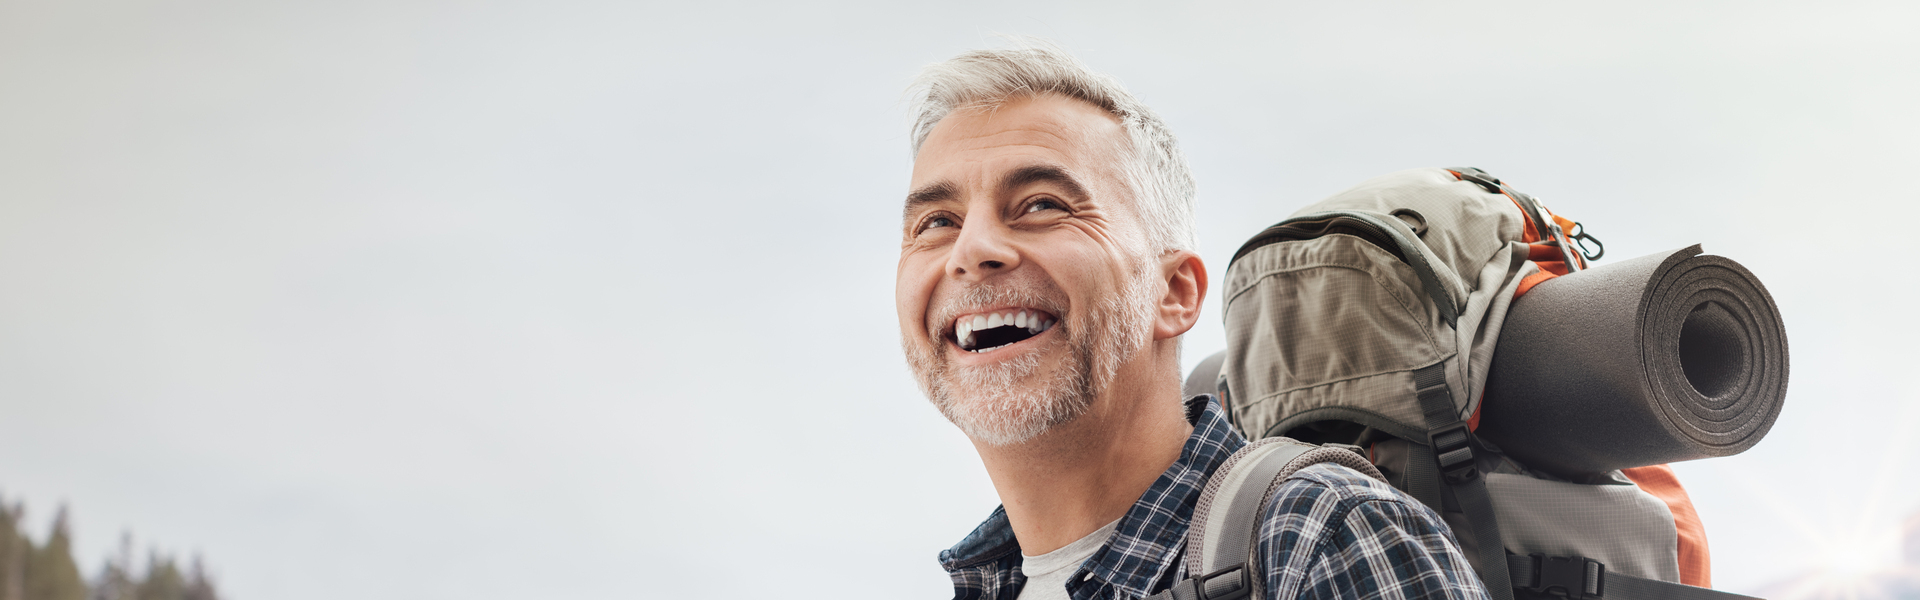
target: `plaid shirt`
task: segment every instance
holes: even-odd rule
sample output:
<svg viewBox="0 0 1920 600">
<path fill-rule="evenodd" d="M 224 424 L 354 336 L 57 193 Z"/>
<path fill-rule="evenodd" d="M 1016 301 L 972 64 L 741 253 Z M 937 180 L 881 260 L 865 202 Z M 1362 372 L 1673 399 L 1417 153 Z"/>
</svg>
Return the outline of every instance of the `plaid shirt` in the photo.
<svg viewBox="0 0 1920 600">
<path fill-rule="evenodd" d="M 1488 597 L 1447 527 L 1434 511 L 1391 487 L 1345 467 L 1323 464 L 1303 469 L 1277 489 L 1262 523 L 1258 554 L 1268 598 L 1359 599 L 1483 599 Z M 1075 600 L 1140 598 L 1163 590 L 1184 577 L 1184 542 L 1190 519 L 1209 475 L 1247 442 L 1231 429 L 1218 404 L 1208 395 L 1188 400 L 1188 419 L 1195 427 L 1181 454 L 1125 515 L 1111 538 L 1069 578 L 1068 593 Z M 998 510 L 957 545 L 940 553 L 940 561 L 955 583 L 955 600 L 1014 600 L 1027 579 L 1020 571 L 1022 556 L 1003 508 Z"/>
</svg>

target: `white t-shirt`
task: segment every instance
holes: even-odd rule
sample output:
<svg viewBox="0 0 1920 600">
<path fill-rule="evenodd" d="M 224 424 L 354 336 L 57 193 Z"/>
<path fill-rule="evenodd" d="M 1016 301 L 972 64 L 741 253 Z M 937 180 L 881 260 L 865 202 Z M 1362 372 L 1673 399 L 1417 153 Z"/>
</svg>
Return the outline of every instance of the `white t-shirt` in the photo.
<svg viewBox="0 0 1920 600">
<path fill-rule="evenodd" d="M 1037 556 L 1023 556 L 1021 570 L 1027 579 L 1016 600 L 1069 600 L 1066 588 L 1067 579 L 1076 572 L 1079 567 L 1103 546 L 1117 528 L 1120 518 L 1110 523 L 1084 537 L 1056 550 Z"/>
</svg>

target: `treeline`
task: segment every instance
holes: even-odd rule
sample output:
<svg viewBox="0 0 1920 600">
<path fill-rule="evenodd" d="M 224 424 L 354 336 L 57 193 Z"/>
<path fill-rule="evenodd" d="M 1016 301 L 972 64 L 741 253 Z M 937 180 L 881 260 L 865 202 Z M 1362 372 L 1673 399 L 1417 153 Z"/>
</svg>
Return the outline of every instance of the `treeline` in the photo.
<svg viewBox="0 0 1920 600">
<path fill-rule="evenodd" d="M 22 527 L 24 508 L 19 502 L 9 503 L 0 498 L 0 600 L 219 600 L 219 595 L 198 556 L 184 568 L 174 557 L 156 550 L 149 552 L 145 564 L 136 566 L 131 536 L 124 533 L 116 555 L 109 557 L 90 582 L 82 573 L 72 555 L 68 516 L 64 506 L 57 512 L 44 542 L 36 544 Z"/>
</svg>

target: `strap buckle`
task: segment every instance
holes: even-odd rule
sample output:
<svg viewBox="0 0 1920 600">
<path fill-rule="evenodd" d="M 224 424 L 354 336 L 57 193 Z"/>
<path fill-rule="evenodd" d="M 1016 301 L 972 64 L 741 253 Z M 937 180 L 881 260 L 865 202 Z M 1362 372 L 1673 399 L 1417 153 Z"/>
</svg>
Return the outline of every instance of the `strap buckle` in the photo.
<svg viewBox="0 0 1920 600">
<path fill-rule="evenodd" d="M 1236 600 L 1250 596 L 1252 590 L 1249 570 L 1246 564 L 1231 566 L 1196 579 L 1197 600 Z"/>
<path fill-rule="evenodd" d="M 1470 433 L 1465 423 L 1457 422 L 1429 431 L 1429 442 L 1444 478 L 1450 483 L 1457 484 L 1472 480 L 1478 476 L 1474 454 L 1469 441 Z"/>
<path fill-rule="evenodd" d="M 1251 578 L 1245 563 L 1226 567 L 1209 574 L 1188 578 L 1180 581 L 1164 592 L 1152 596 L 1147 600 L 1237 600 L 1249 597 L 1251 593 Z"/>
<path fill-rule="evenodd" d="M 1533 564 L 1533 576 L 1530 585 L 1515 586 L 1529 591 L 1579 599 L 1603 597 L 1605 592 L 1605 564 L 1588 558 L 1576 556 L 1569 557 L 1551 556 L 1536 553 L 1529 556 Z"/>
</svg>

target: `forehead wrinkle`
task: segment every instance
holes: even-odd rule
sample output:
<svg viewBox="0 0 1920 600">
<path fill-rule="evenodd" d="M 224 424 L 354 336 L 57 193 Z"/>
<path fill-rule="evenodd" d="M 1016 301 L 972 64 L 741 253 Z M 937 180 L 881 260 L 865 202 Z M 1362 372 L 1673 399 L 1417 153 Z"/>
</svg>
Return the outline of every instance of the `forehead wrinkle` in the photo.
<svg viewBox="0 0 1920 600">
<path fill-rule="evenodd" d="M 962 152 L 1025 146 L 1029 146 L 1053 152 L 1082 145 L 1075 135 L 1064 127 L 1045 128 L 1031 127 L 1020 127 L 973 135 L 967 135 L 957 141 L 963 146 L 955 150 Z M 1048 140 L 1014 139 L 1008 140 L 1002 139 L 1011 136 L 1025 137 L 1030 135 L 1044 136 Z"/>
<path fill-rule="evenodd" d="M 1071 147 L 1086 141 L 1075 138 L 1086 138 L 1088 132 L 1067 122 L 1072 117 L 1060 118 L 1044 118 L 1006 125 L 997 125 L 994 121 L 997 113 L 979 114 L 967 115 L 955 114 L 943 119 L 941 125 L 953 124 L 952 128 L 936 126 L 935 134 L 942 133 L 941 128 L 952 137 L 952 142 L 959 146 L 956 150 L 971 150 L 995 148 L 1014 145 L 1028 145 L 1050 147 L 1046 142 L 993 142 L 988 140 L 1013 135 L 1043 135 L 1062 147 Z M 932 143 L 934 136 L 930 135 L 928 141 Z M 954 128 L 964 128 L 957 132 Z"/>
</svg>

